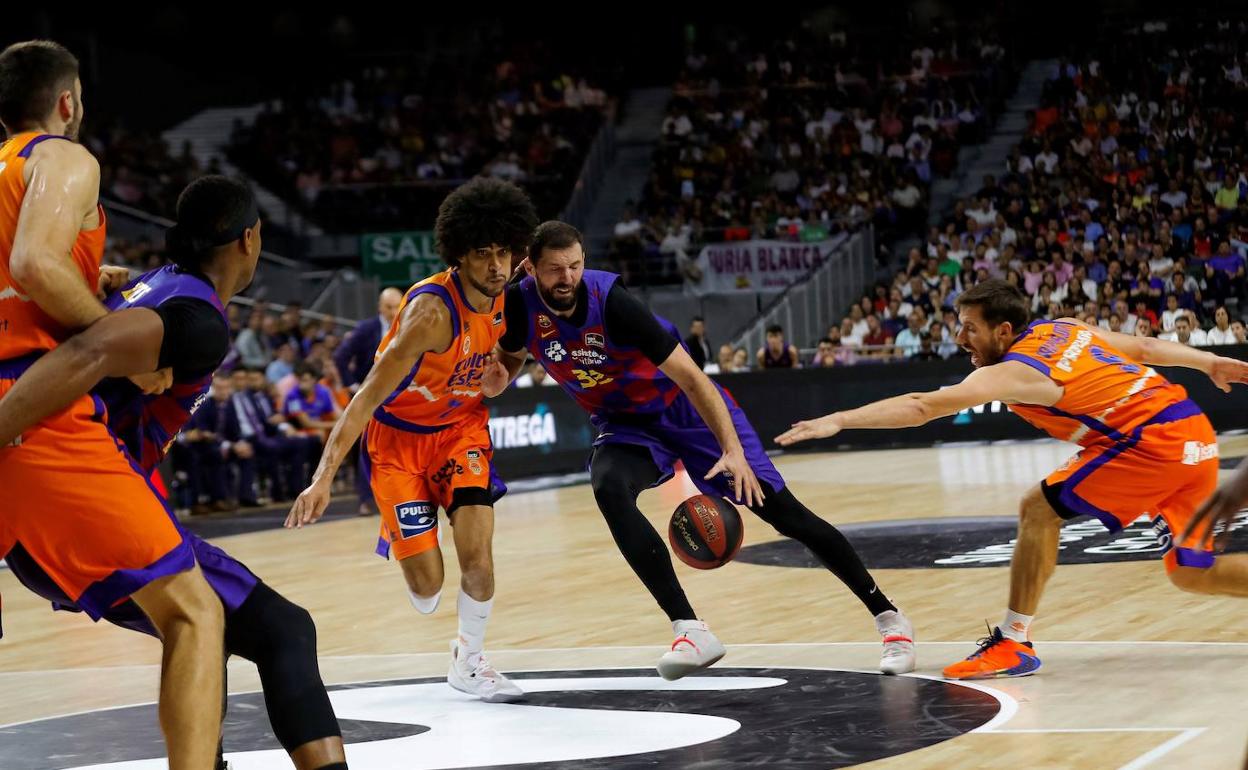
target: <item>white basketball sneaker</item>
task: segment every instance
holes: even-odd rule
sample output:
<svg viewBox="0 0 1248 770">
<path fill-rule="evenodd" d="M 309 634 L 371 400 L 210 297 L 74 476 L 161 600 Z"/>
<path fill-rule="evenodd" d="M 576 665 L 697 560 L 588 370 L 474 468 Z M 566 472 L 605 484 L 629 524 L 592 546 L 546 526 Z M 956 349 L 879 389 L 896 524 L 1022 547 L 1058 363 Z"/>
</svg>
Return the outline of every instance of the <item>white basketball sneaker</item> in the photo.
<svg viewBox="0 0 1248 770">
<path fill-rule="evenodd" d="M 482 655 L 475 666 L 470 666 L 459 655 L 458 640 L 452 640 L 451 645 L 452 659 L 447 678 L 448 684 L 454 689 L 467 694 L 475 696 L 488 703 L 505 703 L 519 700 L 524 697 L 524 692 L 510 680 L 493 668 Z"/>
<path fill-rule="evenodd" d="M 669 651 L 661 657 L 657 667 L 660 674 L 665 680 L 677 680 L 695 671 L 709 667 L 723 658 L 726 653 L 726 648 L 709 630 L 705 622 L 697 620 L 677 620 L 672 623 L 676 638 Z"/>
<path fill-rule="evenodd" d="M 884 674 L 893 675 L 909 673 L 915 669 L 916 659 L 913 628 L 909 620 L 898 611 L 886 611 L 875 617 L 877 629 L 883 638 L 883 649 L 879 668 Z"/>
</svg>

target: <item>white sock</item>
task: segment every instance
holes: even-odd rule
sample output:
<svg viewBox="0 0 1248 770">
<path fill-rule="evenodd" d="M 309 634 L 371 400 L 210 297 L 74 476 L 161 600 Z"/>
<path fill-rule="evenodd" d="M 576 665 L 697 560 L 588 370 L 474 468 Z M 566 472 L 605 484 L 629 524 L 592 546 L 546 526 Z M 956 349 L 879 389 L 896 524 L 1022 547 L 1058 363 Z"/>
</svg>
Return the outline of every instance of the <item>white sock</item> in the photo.
<svg viewBox="0 0 1248 770">
<path fill-rule="evenodd" d="M 408 589 L 409 599 L 413 607 L 420 613 L 424 615 L 432 615 L 439 605 L 441 596 L 440 590 L 431 597 L 422 597 Z"/>
<path fill-rule="evenodd" d="M 457 604 L 459 621 L 458 640 L 461 658 L 468 666 L 474 666 L 479 660 L 483 651 L 486 628 L 493 605 L 493 598 L 484 602 L 476 601 L 460 588 Z"/>
<path fill-rule="evenodd" d="M 1029 642 L 1029 628 L 1035 616 L 1024 615 L 1008 609 L 1000 629 L 1004 637 L 1022 643 Z"/>
</svg>

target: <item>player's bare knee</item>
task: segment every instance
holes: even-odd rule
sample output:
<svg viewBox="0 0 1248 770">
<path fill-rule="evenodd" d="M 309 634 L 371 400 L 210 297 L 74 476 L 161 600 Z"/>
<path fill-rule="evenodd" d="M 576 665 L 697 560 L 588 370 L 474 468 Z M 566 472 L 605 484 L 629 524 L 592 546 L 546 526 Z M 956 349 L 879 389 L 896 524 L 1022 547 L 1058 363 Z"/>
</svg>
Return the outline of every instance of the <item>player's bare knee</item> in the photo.
<svg viewBox="0 0 1248 770">
<path fill-rule="evenodd" d="M 1062 523 L 1061 519 L 1049 504 L 1039 486 L 1036 486 L 1029 490 L 1020 501 L 1019 514 L 1020 527 L 1060 527 Z"/>
<path fill-rule="evenodd" d="M 1198 568 L 1180 566 L 1169 572 L 1169 578 L 1173 585 L 1183 591 L 1198 594 L 1210 594 L 1215 593 L 1209 570 Z"/>
<path fill-rule="evenodd" d="M 224 621 L 220 599 L 207 583 L 198 569 L 194 568 L 153 582 L 136 592 L 133 597 L 150 619 L 162 636 L 189 625 L 204 629 L 210 633 L 223 633 Z"/>
<path fill-rule="evenodd" d="M 444 569 L 440 552 L 426 552 L 417 555 L 401 559 L 399 563 L 409 590 L 419 596 L 424 597 L 431 597 L 438 593 L 442 588 L 444 580 Z"/>
</svg>

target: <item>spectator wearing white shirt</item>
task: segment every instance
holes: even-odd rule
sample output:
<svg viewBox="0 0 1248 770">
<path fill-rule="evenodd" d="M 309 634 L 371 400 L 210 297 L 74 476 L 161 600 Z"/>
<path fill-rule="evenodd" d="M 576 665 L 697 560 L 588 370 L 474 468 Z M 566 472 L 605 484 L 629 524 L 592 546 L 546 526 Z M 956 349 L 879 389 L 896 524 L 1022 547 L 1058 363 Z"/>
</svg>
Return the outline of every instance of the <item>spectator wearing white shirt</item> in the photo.
<svg viewBox="0 0 1248 770">
<path fill-rule="evenodd" d="M 1195 347 L 1203 346 L 1208 344 L 1206 333 L 1195 327 L 1191 316 L 1187 310 L 1175 319 L 1174 331 L 1167 334 L 1160 335 L 1160 338 Z"/>
<path fill-rule="evenodd" d="M 1221 306 L 1215 310 L 1215 326 L 1206 333 L 1207 345 L 1223 345 L 1236 344 L 1237 340 L 1231 326 L 1228 312 L 1225 307 Z"/>
<path fill-rule="evenodd" d="M 1051 146 L 1046 142 L 1041 152 L 1037 154 L 1034 160 L 1035 167 L 1043 173 L 1051 175 L 1056 171 L 1059 160 L 1057 153 L 1053 150 Z"/>
<path fill-rule="evenodd" d="M 923 331 L 923 316 L 917 311 L 911 313 L 908 318 L 908 327 L 900 332 L 893 341 L 896 354 L 903 357 L 912 357 L 920 349 Z"/>
<path fill-rule="evenodd" d="M 1178 318 L 1186 314 L 1186 310 L 1180 308 L 1178 304 L 1178 297 L 1174 294 L 1169 294 L 1166 299 L 1167 306 L 1161 316 L 1161 328 L 1163 332 L 1173 332 L 1175 328 L 1175 323 Z"/>
<path fill-rule="evenodd" d="M 1185 206 L 1188 199 L 1187 193 L 1179 189 L 1179 180 L 1176 178 L 1171 178 L 1168 186 L 1168 190 L 1160 196 L 1160 200 L 1166 203 L 1173 208 L 1181 208 Z"/>
</svg>

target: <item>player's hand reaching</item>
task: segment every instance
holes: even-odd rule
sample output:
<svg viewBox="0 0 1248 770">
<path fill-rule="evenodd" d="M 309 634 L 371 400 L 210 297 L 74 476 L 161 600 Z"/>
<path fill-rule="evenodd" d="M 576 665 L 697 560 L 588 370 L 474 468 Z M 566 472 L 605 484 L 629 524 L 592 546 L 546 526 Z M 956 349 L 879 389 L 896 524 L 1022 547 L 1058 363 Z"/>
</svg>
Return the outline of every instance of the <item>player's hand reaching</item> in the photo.
<svg viewBox="0 0 1248 770">
<path fill-rule="evenodd" d="M 1248 384 L 1248 362 L 1227 357 L 1219 356 L 1214 358 L 1208 374 L 1216 386 L 1225 392 L 1230 392 L 1233 384 Z"/>
<path fill-rule="evenodd" d="M 1196 512 L 1181 536 L 1179 542 L 1184 542 L 1193 535 L 1198 536 L 1202 542 L 1212 534 L 1218 524 L 1223 526 L 1222 532 L 1218 535 L 1216 545 L 1219 551 L 1224 549 L 1228 543 L 1230 534 L 1230 525 L 1238 512 L 1248 504 L 1248 459 L 1239 466 L 1231 479 L 1221 486 Z"/>
<path fill-rule="evenodd" d="M 285 522 L 285 528 L 300 528 L 306 524 L 314 523 L 323 515 L 330 501 L 332 480 L 325 481 L 315 481 L 298 496 Z"/>
<path fill-rule="evenodd" d="M 782 446 L 789 446 L 802 441 L 831 437 L 843 430 L 838 412 L 815 419 L 794 423 L 790 429 L 776 438 L 776 443 Z"/>
<path fill-rule="evenodd" d="M 102 300 L 108 295 L 123 288 L 130 280 L 130 272 L 128 268 L 117 266 L 101 265 L 97 287 L 97 297 Z"/>
<path fill-rule="evenodd" d="M 139 388 L 144 395 L 154 395 L 162 393 L 172 387 L 173 381 L 173 375 L 171 366 L 149 373 L 131 376 L 127 378 Z"/>
<path fill-rule="evenodd" d="M 483 371 L 481 385 L 483 395 L 488 398 L 492 398 L 503 392 L 510 383 L 510 374 L 507 368 L 498 358 L 496 354 L 492 353 L 486 355 Z"/>
<path fill-rule="evenodd" d="M 719 460 L 703 478 L 708 481 L 722 472 L 730 477 L 735 501 L 750 508 L 761 506 L 764 501 L 764 496 L 760 485 L 741 448 L 737 447 L 722 454 Z"/>
</svg>

